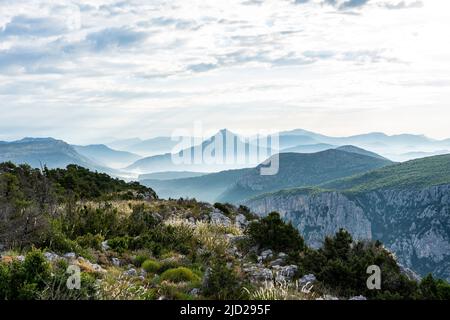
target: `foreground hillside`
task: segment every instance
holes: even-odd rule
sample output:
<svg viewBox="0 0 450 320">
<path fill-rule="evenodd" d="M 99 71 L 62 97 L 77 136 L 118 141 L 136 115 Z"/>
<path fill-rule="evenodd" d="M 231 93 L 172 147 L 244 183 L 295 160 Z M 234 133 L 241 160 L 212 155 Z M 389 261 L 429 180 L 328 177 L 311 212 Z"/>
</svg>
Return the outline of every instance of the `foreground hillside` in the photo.
<svg viewBox="0 0 450 320">
<path fill-rule="evenodd" d="M 358 239 L 368 239 L 381 240 L 398 258 L 403 264 L 424 275 L 430 272 L 446 279 L 450 279 L 450 162 L 450 155 L 427 158 L 389 166 L 363 174 L 323 184 L 320 188 L 310 189 L 296 189 L 284 190 L 254 198 L 246 203 L 252 210 L 261 215 L 274 211 L 280 212 L 286 220 L 291 221 L 305 237 L 308 243 L 316 247 L 320 246 L 324 237 L 333 233 L 343 227 L 350 231 Z"/>
<path fill-rule="evenodd" d="M 26 166 L 18 167 L 10 163 L 0 164 L 0 240 L 0 299 L 269 299 L 450 299 L 450 287 L 446 282 L 429 276 L 420 281 L 411 271 L 399 266 L 393 255 L 378 242 L 356 241 L 344 229 L 325 239 L 321 249 L 310 249 L 294 227 L 282 221 L 276 212 L 261 220 L 246 208 L 220 204 L 212 205 L 191 200 L 159 200 L 151 189 L 132 183 L 127 183 L 75 166 L 64 169 L 39 171 Z M 381 290 L 369 290 L 366 285 L 367 265 L 379 265 L 383 273 Z M 70 276 L 67 272 L 69 265 L 82 271 L 80 289 L 70 290 L 66 285 Z"/>
</svg>

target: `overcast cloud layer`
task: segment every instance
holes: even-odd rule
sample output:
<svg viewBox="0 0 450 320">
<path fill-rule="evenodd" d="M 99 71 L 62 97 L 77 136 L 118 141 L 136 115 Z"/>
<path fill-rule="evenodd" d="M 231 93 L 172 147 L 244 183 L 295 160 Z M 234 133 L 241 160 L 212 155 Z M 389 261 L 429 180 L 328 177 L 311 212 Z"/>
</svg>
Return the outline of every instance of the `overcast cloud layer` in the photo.
<svg viewBox="0 0 450 320">
<path fill-rule="evenodd" d="M 0 140 L 9 140 L 29 136 L 52 136 L 76 143 L 83 143 L 138 136 L 143 138 L 170 133 L 177 128 L 191 128 L 195 120 L 201 120 L 207 129 L 227 127 L 242 133 L 251 133 L 260 129 L 277 130 L 295 128 L 303 128 L 334 135 L 347 135 L 371 131 L 423 133 L 436 138 L 450 138 L 450 43 L 448 33 L 450 29 L 450 2 L 441 0 L 217 0 L 43 1 L 1 0 L 0 8 Z"/>
</svg>

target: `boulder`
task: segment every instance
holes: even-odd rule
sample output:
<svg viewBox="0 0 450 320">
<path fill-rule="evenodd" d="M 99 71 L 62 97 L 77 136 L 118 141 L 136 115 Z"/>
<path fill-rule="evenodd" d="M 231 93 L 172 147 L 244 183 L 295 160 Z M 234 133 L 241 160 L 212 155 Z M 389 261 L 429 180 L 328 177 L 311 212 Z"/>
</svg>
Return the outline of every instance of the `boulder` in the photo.
<svg viewBox="0 0 450 320">
<path fill-rule="evenodd" d="M 117 258 L 112 258 L 112 264 L 117 267 L 119 267 L 121 264 L 120 260 Z"/>
<path fill-rule="evenodd" d="M 308 274 L 299 279 L 299 285 L 303 286 L 307 284 L 308 282 L 311 283 L 315 282 L 317 280 L 314 274 Z"/>
<path fill-rule="evenodd" d="M 76 254 L 73 252 L 68 252 L 70 253 L 65 253 L 64 256 L 64 258 L 71 260 L 76 258 Z"/>
<path fill-rule="evenodd" d="M 315 299 L 317 300 L 339 300 L 339 298 L 331 295 L 325 295 L 325 296 Z"/>
<path fill-rule="evenodd" d="M 275 260 L 271 262 L 270 261 L 270 265 L 271 267 L 278 266 L 282 266 L 284 263 L 284 259 L 279 258 Z"/>
<path fill-rule="evenodd" d="M 243 229 L 245 229 L 248 225 L 249 224 L 246 218 L 243 214 L 238 214 L 235 219 L 235 225 L 240 228 Z"/>
<path fill-rule="evenodd" d="M 359 296 L 355 296 L 350 298 L 349 300 L 362 301 L 367 300 L 367 298 L 361 295 Z"/>
<path fill-rule="evenodd" d="M 92 263 L 88 260 L 82 257 L 79 257 L 79 258 L 75 260 L 75 264 L 80 267 L 81 270 L 88 273 L 106 273 L 106 270 L 101 267 L 100 265 Z"/>
<path fill-rule="evenodd" d="M 275 279 L 282 282 L 287 281 L 291 281 L 294 277 L 298 270 L 298 266 L 294 265 L 291 265 L 287 266 L 274 266 L 273 268 L 275 272 Z"/>
<path fill-rule="evenodd" d="M 285 259 L 289 256 L 285 253 L 281 252 L 278 254 L 278 258 L 283 259 Z"/>
<path fill-rule="evenodd" d="M 132 268 L 128 269 L 130 270 L 124 271 L 123 275 L 124 274 L 126 276 L 133 277 L 131 276 L 136 276 L 137 274 L 137 273 L 136 269 Z"/>
<path fill-rule="evenodd" d="M 272 270 L 261 266 L 253 265 L 252 266 L 245 268 L 244 267 L 244 272 L 247 273 L 250 278 L 254 281 L 272 281 L 273 279 L 273 274 Z"/>
<path fill-rule="evenodd" d="M 193 296 L 198 296 L 200 293 L 200 289 L 198 288 L 194 288 L 188 293 Z"/>
<path fill-rule="evenodd" d="M 101 243 L 102 250 L 103 250 L 105 251 L 110 249 L 109 244 L 108 246 L 108 241 L 106 240 Z"/>
<path fill-rule="evenodd" d="M 211 215 L 211 223 L 221 225 L 227 226 L 231 226 L 231 219 L 222 214 L 220 210 L 216 209 L 215 208 Z"/>
<path fill-rule="evenodd" d="M 45 252 L 44 255 L 45 259 L 49 262 L 53 262 L 58 260 L 61 259 L 62 259 L 58 254 L 51 252 Z"/>
<path fill-rule="evenodd" d="M 258 256 L 258 262 L 260 263 L 272 258 L 273 256 L 273 254 L 272 250 L 268 249 L 261 252 L 260 256 Z"/>
</svg>

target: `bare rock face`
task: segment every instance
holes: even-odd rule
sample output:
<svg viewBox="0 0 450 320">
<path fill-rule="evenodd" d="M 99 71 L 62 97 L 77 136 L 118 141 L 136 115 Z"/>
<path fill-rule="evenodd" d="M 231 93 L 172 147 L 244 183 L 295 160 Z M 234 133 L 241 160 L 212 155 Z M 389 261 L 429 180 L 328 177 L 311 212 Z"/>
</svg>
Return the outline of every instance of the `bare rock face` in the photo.
<svg viewBox="0 0 450 320">
<path fill-rule="evenodd" d="M 443 279 L 450 280 L 450 185 L 440 185 L 418 190 L 384 190 L 365 192 L 346 193 L 334 191 L 308 194 L 301 192 L 297 193 L 293 192 L 269 195 L 248 201 L 245 204 L 262 217 L 273 211 L 277 211 L 285 220 L 290 221 L 296 226 L 309 245 L 315 247 L 320 247 L 325 236 L 333 235 L 341 228 L 345 228 L 356 240 L 371 239 L 382 241 L 388 249 L 394 253 L 400 263 L 423 276 L 430 272 Z"/>
<path fill-rule="evenodd" d="M 231 226 L 231 219 L 224 215 L 220 210 L 216 209 L 214 209 L 214 210 L 211 214 L 211 222 L 214 224 L 222 225 L 227 226 Z"/>
<path fill-rule="evenodd" d="M 354 203 L 350 201 L 343 195 L 337 192 L 331 192 L 329 193 L 323 193 L 313 197 L 306 195 L 302 195 L 294 197 L 277 197 L 273 198 L 267 197 L 260 201 L 250 202 L 251 208 L 258 214 L 263 216 L 273 211 L 277 211 L 285 219 L 293 223 L 304 237 L 308 244 L 314 247 L 320 247 L 325 235 L 331 235 L 337 232 L 340 228 L 344 228 L 352 234 L 355 239 L 371 239 L 372 237 L 370 220 L 365 216 L 363 209 L 359 207 Z"/>
</svg>

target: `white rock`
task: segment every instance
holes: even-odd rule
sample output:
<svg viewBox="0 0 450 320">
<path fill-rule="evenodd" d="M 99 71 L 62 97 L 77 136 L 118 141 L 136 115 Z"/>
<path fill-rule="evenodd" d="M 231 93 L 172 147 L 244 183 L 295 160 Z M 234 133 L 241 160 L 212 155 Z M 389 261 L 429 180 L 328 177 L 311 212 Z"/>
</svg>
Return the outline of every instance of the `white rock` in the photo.
<svg viewBox="0 0 450 320">
<path fill-rule="evenodd" d="M 274 266 L 273 269 L 275 270 L 276 280 L 279 281 L 291 281 L 295 275 L 298 270 L 298 266 L 294 265 L 290 265 L 288 266 Z"/>
<path fill-rule="evenodd" d="M 367 298 L 361 295 L 359 296 L 355 296 L 350 298 L 349 300 L 353 300 L 362 301 L 367 300 Z"/>
<path fill-rule="evenodd" d="M 211 222 L 214 224 L 229 226 L 231 225 L 231 219 L 222 214 L 220 210 L 216 209 L 215 209 L 211 215 Z"/>
<path fill-rule="evenodd" d="M 121 263 L 119 259 L 117 258 L 112 258 L 112 264 L 117 267 L 119 267 Z"/>
<path fill-rule="evenodd" d="M 276 266 L 280 266 L 284 263 L 284 259 L 279 258 L 275 260 L 271 262 L 270 261 L 270 266 L 272 267 Z"/>
<path fill-rule="evenodd" d="M 243 229 L 244 229 L 248 226 L 248 222 L 246 218 L 243 214 L 238 214 L 235 219 L 235 225 L 240 228 Z"/>
<path fill-rule="evenodd" d="M 71 252 L 64 254 L 64 258 L 69 259 L 74 259 L 76 258 L 76 254 L 74 252 Z"/>
<path fill-rule="evenodd" d="M 137 273 L 136 269 L 132 268 L 128 270 L 123 273 L 126 276 L 136 276 L 137 274 Z"/>
<path fill-rule="evenodd" d="M 44 256 L 48 262 L 53 262 L 59 259 L 61 259 L 61 258 L 58 254 L 51 252 L 46 252 L 45 251 Z"/>
<path fill-rule="evenodd" d="M 299 279 L 299 284 L 303 286 L 304 284 L 305 286 L 308 282 L 312 283 L 316 281 L 316 278 L 314 274 L 310 274 L 306 275 Z"/>
<path fill-rule="evenodd" d="M 108 241 L 106 240 L 101 243 L 102 249 L 103 250 L 105 251 L 110 249 L 110 246 L 108 245 Z"/>
</svg>

